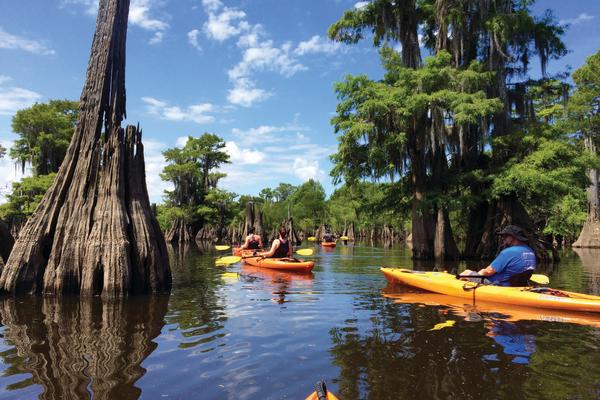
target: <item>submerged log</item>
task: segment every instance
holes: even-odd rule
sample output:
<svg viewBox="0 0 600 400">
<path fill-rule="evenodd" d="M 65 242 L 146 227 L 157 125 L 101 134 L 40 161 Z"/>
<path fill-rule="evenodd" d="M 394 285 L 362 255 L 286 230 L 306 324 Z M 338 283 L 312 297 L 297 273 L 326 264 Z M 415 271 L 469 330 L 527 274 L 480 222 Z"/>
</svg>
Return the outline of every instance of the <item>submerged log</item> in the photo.
<svg viewBox="0 0 600 400">
<path fill-rule="evenodd" d="M 162 292 L 170 289 L 171 277 L 164 238 L 150 207 L 147 193 L 141 132 L 135 127 L 128 127 L 125 132 L 120 126 L 125 113 L 125 47 L 129 0 L 101 0 L 86 80 L 81 97 L 78 121 L 67 153 L 53 184 L 46 193 L 39 206 L 23 228 L 0 278 L 0 290 L 14 294 L 19 292 L 55 294 L 72 293 L 113 297 L 137 293 Z"/>
</svg>

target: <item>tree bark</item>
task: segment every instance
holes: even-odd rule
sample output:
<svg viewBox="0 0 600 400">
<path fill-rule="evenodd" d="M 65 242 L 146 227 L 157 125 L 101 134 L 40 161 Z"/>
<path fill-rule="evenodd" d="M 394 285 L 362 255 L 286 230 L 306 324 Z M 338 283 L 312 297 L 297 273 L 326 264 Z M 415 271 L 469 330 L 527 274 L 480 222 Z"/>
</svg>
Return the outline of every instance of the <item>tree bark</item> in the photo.
<svg viewBox="0 0 600 400">
<path fill-rule="evenodd" d="M 573 243 L 572 247 L 577 248 L 600 248 L 600 209 L 599 188 L 598 171 L 595 169 L 589 169 L 588 174 L 590 184 L 587 189 L 587 216 L 578 239 Z M 584 141 L 585 149 L 595 155 L 597 154 L 596 147 L 591 137 L 587 136 Z"/>
<path fill-rule="evenodd" d="M 165 240 L 169 243 L 189 243 L 193 241 L 194 237 L 191 226 L 182 218 L 177 218 L 169 229 L 165 235 Z"/>
<path fill-rule="evenodd" d="M 13 294 L 22 292 L 54 294 L 73 293 L 114 297 L 137 293 L 162 292 L 170 289 L 171 277 L 163 235 L 151 211 L 146 188 L 141 132 L 135 127 L 128 127 L 126 132 L 119 126 L 125 114 L 125 47 L 129 0 L 101 0 L 85 85 L 81 96 L 78 122 L 65 158 L 53 184 L 32 216 L 24 227 L 0 278 L 0 289 Z"/>
</svg>

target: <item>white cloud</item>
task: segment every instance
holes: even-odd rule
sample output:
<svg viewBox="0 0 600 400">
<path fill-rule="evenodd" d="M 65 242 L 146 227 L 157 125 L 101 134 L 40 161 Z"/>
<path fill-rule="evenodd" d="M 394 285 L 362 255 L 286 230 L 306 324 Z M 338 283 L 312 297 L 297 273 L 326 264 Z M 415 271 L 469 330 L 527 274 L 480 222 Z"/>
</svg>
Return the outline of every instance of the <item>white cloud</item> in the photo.
<svg viewBox="0 0 600 400">
<path fill-rule="evenodd" d="M 250 47 L 245 49 L 242 60 L 233 68 L 227 72 L 229 76 L 233 81 L 247 76 L 256 71 L 272 71 L 277 72 L 286 77 L 290 77 L 300 71 L 308 69 L 300 63 L 290 54 L 291 44 L 286 42 L 281 48 L 274 47 L 272 41 L 266 41 L 255 47 Z"/>
<path fill-rule="evenodd" d="M 354 8 L 357 9 L 361 9 L 365 7 L 369 4 L 369 1 L 360 1 L 356 3 L 355 2 Z"/>
<path fill-rule="evenodd" d="M 224 8 L 222 12 L 216 15 L 213 11 L 208 11 L 209 20 L 203 25 L 203 29 L 207 37 L 214 39 L 221 42 L 231 37 L 239 35 L 241 33 L 250 29 L 249 24 L 244 19 L 246 15 L 243 11 L 233 8 Z M 211 8 L 216 11 L 218 9 Z"/>
<path fill-rule="evenodd" d="M 181 136 L 183 137 L 178 137 L 176 140 L 176 146 L 179 147 L 184 147 L 188 140 L 189 136 Z"/>
<path fill-rule="evenodd" d="M 99 3 L 98 0 L 61 0 L 61 8 L 66 8 L 71 5 L 81 5 L 85 7 L 85 13 L 89 15 L 95 16 L 98 11 L 98 7 Z"/>
<path fill-rule="evenodd" d="M 214 117 L 207 114 L 215 111 L 215 106 L 209 103 L 203 103 L 191 105 L 183 109 L 178 106 L 172 106 L 165 102 L 151 97 L 142 97 L 142 101 L 147 104 L 147 110 L 149 114 L 158 116 L 163 119 L 174 121 L 187 121 L 202 124 L 209 123 L 214 121 Z"/>
<path fill-rule="evenodd" d="M 154 33 L 153 37 L 149 40 L 149 44 L 156 44 L 161 43 L 164 37 L 165 33 L 170 27 L 169 23 L 165 21 L 165 18 L 160 18 L 153 16 L 154 10 L 163 4 L 163 0 L 131 0 L 129 11 L 129 24 Z M 97 15 L 99 0 L 62 0 L 60 6 L 64 8 L 73 5 L 79 5 L 85 7 L 85 13 L 93 16 Z"/>
<path fill-rule="evenodd" d="M 270 97 L 272 94 L 262 89 L 256 88 L 254 82 L 253 82 L 246 78 L 240 78 L 234 81 L 234 87 L 230 89 L 227 98 L 230 103 L 247 107 L 249 107 L 257 102 L 263 101 Z"/>
<path fill-rule="evenodd" d="M 43 97 L 40 94 L 30 90 L 16 87 L 4 88 L 0 87 L 0 115 L 12 115 L 19 110 L 30 106 Z"/>
<path fill-rule="evenodd" d="M 172 190 L 173 188 L 172 183 L 161 180 L 160 174 L 167 164 L 162 153 L 162 152 L 169 147 L 164 143 L 149 139 L 143 139 L 144 151 L 146 180 L 150 201 L 154 203 L 158 203 L 162 201 L 162 197 L 164 194 L 164 190 Z"/>
<path fill-rule="evenodd" d="M 11 80 L 12 80 L 12 78 L 8 76 L 4 75 L 0 75 L 0 85 L 2 85 L 2 84 Z"/>
<path fill-rule="evenodd" d="M 308 41 L 300 42 L 294 51 L 294 53 L 301 56 L 306 54 L 317 53 L 334 54 L 340 47 L 339 43 L 326 40 L 322 40 L 319 35 L 315 35 Z"/>
<path fill-rule="evenodd" d="M 202 51 L 202 48 L 199 43 L 199 30 L 195 29 L 187 33 L 188 41 L 192 46 L 198 50 Z"/>
<path fill-rule="evenodd" d="M 131 3 L 129 13 L 129 23 L 148 31 L 154 32 L 154 35 L 149 42 L 151 44 L 156 44 L 162 42 L 165 32 L 169 28 L 169 24 L 165 21 L 151 16 L 152 8 L 157 6 L 159 0 L 132 0 Z"/>
<path fill-rule="evenodd" d="M 257 164 L 263 161 L 266 156 L 264 152 L 249 149 L 245 149 L 238 147 L 236 143 L 232 141 L 226 142 L 225 150 L 229 155 L 232 163 L 244 165 L 249 164 Z"/>
<path fill-rule="evenodd" d="M 0 49 L 12 49 L 23 50 L 31 53 L 43 55 L 51 55 L 55 54 L 55 51 L 46 47 L 46 46 L 41 43 L 37 41 L 28 39 L 11 34 L 7 32 L 0 27 Z"/>
<path fill-rule="evenodd" d="M 590 15 L 586 13 L 582 13 L 577 16 L 578 17 L 567 19 L 561 20 L 558 22 L 562 25 L 577 25 L 583 23 L 588 22 L 595 18 L 595 16 Z"/>
<path fill-rule="evenodd" d="M 7 201 L 6 195 L 12 192 L 12 183 L 19 181 L 26 176 L 31 176 L 31 171 L 27 167 L 24 174 L 22 171 L 21 166 L 16 164 L 15 161 L 9 158 L 5 154 L 4 158 L 0 158 L 0 205 Z M 0 140 L 0 145 L 4 147 L 7 151 L 14 145 L 13 141 L 5 140 Z"/>
<path fill-rule="evenodd" d="M 207 11 L 211 11 L 214 12 L 221 8 L 223 4 L 218 0 L 202 0 L 202 4 Z"/>
<path fill-rule="evenodd" d="M 236 139 L 237 142 L 246 145 L 262 144 L 266 145 L 270 143 L 276 143 L 277 141 L 282 139 L 282 137 L 274 134 L 288 132 L 291 134 L 283 136 L 287 142 L 293 133 L 298 134 L 302 131 L 306 131 L 309 129 L 295 124 L 289 124 L 282 126 L 274 126 L 264 125 L 246 130 L 242 130 L 234 127 L 231 132 Z"/>
<path fill-rule="evenodd" d="M 318 161 L 314 160 L 308 160 L 304 158 L 295 158 L 293 167 L 294 173 L 298 178 L 304 181 L 311 179 L 317 180 L 325 175 L 323 170 L 320 169 Z"/>
</svg>

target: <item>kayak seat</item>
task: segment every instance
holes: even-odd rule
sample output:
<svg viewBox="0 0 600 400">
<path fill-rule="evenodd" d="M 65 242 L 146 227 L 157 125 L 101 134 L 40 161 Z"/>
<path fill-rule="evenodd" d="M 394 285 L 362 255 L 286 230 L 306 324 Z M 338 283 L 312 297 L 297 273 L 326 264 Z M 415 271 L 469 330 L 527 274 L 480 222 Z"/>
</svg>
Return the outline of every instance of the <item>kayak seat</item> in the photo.
<svg viewBox="0 0 600 400">
<path fill-rule="evenodd" d="M 514 275 L 509 278 L 510 287 L 511 286 L 516 287 L 520 287 L 531 286 L 529 280 L 533 274 L 533 270 L 528 270 Z"/>
</svg>

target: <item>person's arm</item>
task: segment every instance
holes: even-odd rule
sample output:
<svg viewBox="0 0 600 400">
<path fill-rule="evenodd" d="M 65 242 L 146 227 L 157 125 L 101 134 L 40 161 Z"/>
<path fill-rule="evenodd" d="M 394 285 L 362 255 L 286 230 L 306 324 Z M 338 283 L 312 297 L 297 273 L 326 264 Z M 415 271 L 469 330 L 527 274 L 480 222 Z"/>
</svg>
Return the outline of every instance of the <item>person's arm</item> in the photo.
<svg viewBox="0 0 600 400">
<path fill-rule="evenodd" d="M 267 252 L 261 252 L 257 254 L 264 257 L 271 257 L 274 255 L 280 244 L 279 239 L 275 239 L 272 244 L 272 245 L 271 249 Z"/>
<path fill-rule="evenodd" d="M 262 238 L 259 236 L 258 239 L 259 244 L 259 248 L 261 248 L 262 250 L 263 246 Z"/>
<path fill-rule="evenodd" d="M 496 274 L 497 271 L 490 265 L 478 271 L 478 275 L 487 276 L 491 276 L 495 274 Z"/>
<path fill-rule="evenodd" d="M 249 241 L 249 236 L 247 236 L 244 243 L 240 248 L 243 249 L 247 249 Z"/>
</svg>

